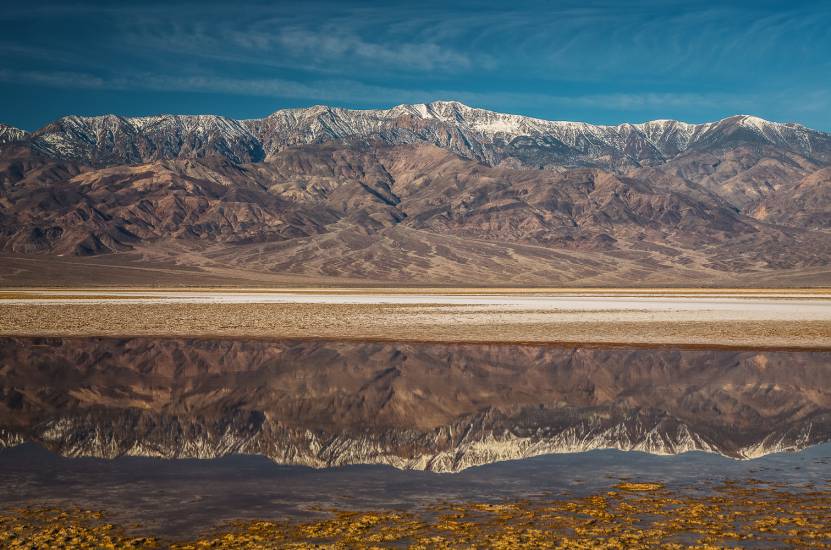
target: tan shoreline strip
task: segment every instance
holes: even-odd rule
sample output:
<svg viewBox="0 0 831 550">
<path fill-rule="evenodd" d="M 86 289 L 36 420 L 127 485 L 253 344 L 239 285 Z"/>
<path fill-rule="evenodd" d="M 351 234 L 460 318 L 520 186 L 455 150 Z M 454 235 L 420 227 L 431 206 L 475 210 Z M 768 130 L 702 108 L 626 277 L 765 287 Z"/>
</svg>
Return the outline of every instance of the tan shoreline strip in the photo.
<svg viewBox="0 0 831 550">
<path fill-rule="evenodd" d="M 241 294 L 263 293 L 298 294 L 363 295 L 433 295 L 438 296 L 459 295 L 466 296 L 489 295 L 519 295 L 536 296 L 540 295 L 595 296 L 694 296 L 739 297 L 806 296 L 831 299 L 831 288 L 750 288 L 642 287 L 627 288 L 617 287 L 407 287 L 382 286 L 366 287 L 299 287 L 292 287 L 122 287 L 56 287 L 0 288 L 0 299 L 34 299 L 50 296 L 60 296 L 66 298 L 81 298 L 90 292 L 100 297 L 117 297 L 119 293 L 129 293 L 134 296 L 141 296 L 160 293 L 174 293 L 178 295 L 187 295 L 192 293 Z"/>
<path fill-rule="evenodd" d="M 719 318 L 719 312 L 570 311 L 540 312 L 517 310 L 466 311 L 455 307 L 396 305 L 273 303 L 74 304 L 70 303 L 56 305 L 0 304 L 0 336 L 117 336 L 264 338 L 304 338 L 457 343 L 530 343 L 640 345 L 670 345 L 708 347 L 831 349 L 831 319 L 769 319 L 743 320 Z"/>
</svg>

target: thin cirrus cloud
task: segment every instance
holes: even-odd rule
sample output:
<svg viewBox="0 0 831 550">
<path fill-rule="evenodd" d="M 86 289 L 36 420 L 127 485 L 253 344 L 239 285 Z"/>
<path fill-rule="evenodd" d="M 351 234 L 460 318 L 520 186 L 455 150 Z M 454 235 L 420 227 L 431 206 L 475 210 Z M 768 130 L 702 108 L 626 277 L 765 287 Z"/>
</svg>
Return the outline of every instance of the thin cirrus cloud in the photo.
<svg viewBox="0 0 831 550">
<path fill-rule="evenodd" d="M 198 109 L 243 118 L 285 106 L 321 102 L 362 108 L 439 99 L 456 99 L 479 106 L 541 117 L 611 123 L 667 117 L 702 122 L 743 111 L 778 120 L 793 120 L 824 129 L 831 129 L 831 101 L 826 91 L 831 87 L 831 3 L 771 0 L 712 2 L 689 0 L 683 2 L 584 0 L 444 3 L 419 5 L 392 1 L 381 7 L 372 2 L 310 0 L 303 5 L 281 2 L 247 2 L 241 6 L 207 0 L 197 5 L 146 0 L 120 4 L 102 1 L 42 2 L 36 8 L 13 0 L 0 16 L 0 119 L 32 128 L 72 108 L 73 102 L 87 101 L 88 110 L 113 111 L 126 104 L 117 97 L 130 93 L 130 112 L 150 114 L 199 104 Z"/>
<path fill-rule="evenodd" d="M 470 57 L 463 53 L 428 42 L 388 45 L 369 42 L 356 35 L 333 29 L 323 29 L 319 31 L 310 31 L 306 29 L 285 29 L 276 34 L 276 42 L 283 50 L 303 59 L 321 63 L 344 60 L 419 71 L 470 69 L 473 63 Z"/>
<path fill-rule="evenodd" d="M 382 37 L 367 38 L 359 34 L 358 25 L 351 21 L 314 28 L 282 21 L 200 21 L 183 23 L 144 21 L 123 22 L 119 33 L 125 46 L 173 54 L 185 54 L 196 58 L 221 59 L 265 66 L 288 66 L 327 73 L 345 72 L 357 66 L 370 67 L 375 71 L 421 72 L 429 71 L 463 71 L 487 65 L 491 57 L 484 55 L 475 55 L 428 40 L 386 40 Z"/>
</svg>

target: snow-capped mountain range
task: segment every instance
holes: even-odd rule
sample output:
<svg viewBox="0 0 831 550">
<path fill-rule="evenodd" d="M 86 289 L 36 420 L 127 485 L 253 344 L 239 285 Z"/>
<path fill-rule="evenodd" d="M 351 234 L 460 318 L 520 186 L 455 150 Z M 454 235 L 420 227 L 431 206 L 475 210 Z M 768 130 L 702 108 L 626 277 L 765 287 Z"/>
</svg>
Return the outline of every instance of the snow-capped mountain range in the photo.
<svg viewBox="0 0 831 550">
<path fill-rule="evenodd" d="M 798 125 L 774 123 L 743 115 L 699 125 L 667 120 L 609 126 L 549 121 L 471 108 L 457 102 L 435 102 L 376 110 L 353 110 L 321 106 L 283 110 L 261 119 L 240 121 L 216 116 L 64 117 L 30 134 L 3 126 L 0 151 L 0 252 L 18 254 L 87 256 L 114 253 L 162 253 L 183 262 L 178 246 L 188 246 L 191 254 L 208 253 L 193 247 L 217 247 L 231 266 L 292 276 L 344 276 L 375 280 L 469 282 L 472 275 L 491 284 L 601 283 L 630 285 L 633 272 L 675 284 L 758 284 L 760 273 L 804 277 L 803 283 L 827 285 L 826 269 L 831 255 L 831 135 Z M 635 264 L 620 263 L 620 253 Z M 278 247 L 266 254 L 259 246 Z"/>
<path fill-rule="evenodd" d="M 593 165 L 613 167 L 659 164 L 690 150 L 731 147 L 738 143 L 783 148 L 809 158 L 831 158 L 831 135 L 798 125 L 770 122 L 750 115 L 739 115 L 704 124 L 693 124 L 672 120 L 656 120 L 643 123 L 602 126 L 578 122 L 552 121 L 473 108 L 455 101 L 438 101 L 426 104 L 400 105 L 390 109 L 354 110 L 322 106 L 280 110 L 264 118 L 240 121 L 213 115 L 186 116 L 176 115 L 130 118 L 110 115 L 92 117 L 66 116 L 30 134 L 7 127 L 0 128 L 0 141 L 28 142 L 32 148 L 51 157 L 99 165 L 132 164 L 162 159 L 191 158 L 219 155 L 235 163 L 259 162 L 290 146 L 335 141 L 378 141 L 389 144 L 429 143 L 494 166 L 507 160 L 530 166 L 570 166 Z"/>
</svg>

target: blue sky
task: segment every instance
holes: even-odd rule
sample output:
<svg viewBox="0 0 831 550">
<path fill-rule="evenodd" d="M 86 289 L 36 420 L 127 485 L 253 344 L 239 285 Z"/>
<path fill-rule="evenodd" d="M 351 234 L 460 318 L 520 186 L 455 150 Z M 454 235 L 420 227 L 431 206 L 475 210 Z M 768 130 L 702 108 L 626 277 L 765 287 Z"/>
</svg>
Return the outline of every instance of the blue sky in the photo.
<svg viewBox="0 0 831 550">
<path fill-rule="evenodd" d="M 831 2 L 596 1 L 552 2 L 266 2 L 61 2 L 4 0 L 0 18 L 0 121 L 30 130 L 65 114 L 103 114 L 214 113 L 239 118 L 261 117 L 280 108 L 321 104 L 365 108 L 454 98 L 470 105 L 552 119 L 610 123 L 670 117 L 699 123 L 743 112 L 831 131 Z"/>
</svg>

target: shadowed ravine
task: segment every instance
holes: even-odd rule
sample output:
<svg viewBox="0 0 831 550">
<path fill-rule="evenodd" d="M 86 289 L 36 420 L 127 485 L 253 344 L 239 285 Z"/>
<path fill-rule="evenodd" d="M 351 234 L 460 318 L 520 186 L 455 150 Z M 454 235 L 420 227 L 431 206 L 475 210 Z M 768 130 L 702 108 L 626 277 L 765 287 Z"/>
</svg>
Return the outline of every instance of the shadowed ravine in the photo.
<svg viewBox="0 0 831 550">
<path fill-rule="evenodd" d="M 61 455 L 112 458 L 128 455 L 174 458 L 210 458 L 232 454 L 261 454 L 279 463 L 323 467 L 351 464 L 387 464 L 398 468 L 453 472 L 478 465 L 545 454 L 610 448 L 668 455 L 699 449 L 737 458 L 751 458 L 783 450 L 797 450 L 831 439 L 831 352 L 747 351 L 524 346 L 163 339 L 5 339 L 0 340 L 0 446 L 36 442 Z"/>
</svg>

